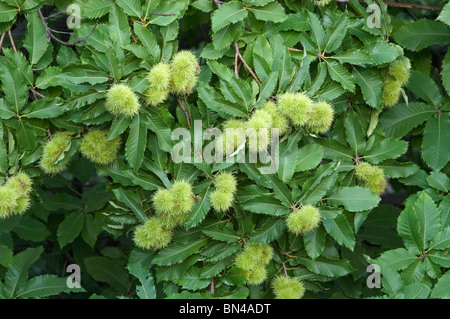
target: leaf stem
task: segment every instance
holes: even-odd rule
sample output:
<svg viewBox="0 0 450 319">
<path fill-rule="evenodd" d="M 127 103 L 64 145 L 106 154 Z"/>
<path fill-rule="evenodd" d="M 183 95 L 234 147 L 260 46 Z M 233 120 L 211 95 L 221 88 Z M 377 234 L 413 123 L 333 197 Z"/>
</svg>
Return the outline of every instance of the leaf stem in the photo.
<svg viewBox="0 0 450 319">
<path fill-rule="evenodd" d="M 182 102 L 178 96 L 175 96 L 180 106 L 180 107 L 184 113 L 186 117 L 188 126 L 190 129 L 191 125 L 190 122 L 190 118 L 189 114 L 186 110 Z"/>
<path fill-rule="evenodd" d="M 239 51 L 237 46 L 235 46 L 235 66 L 234 64 L 235 76 L 237 78 L 239 78 L 239 72 L 238 63 Z"/>
<path fill-rule="evenodd" d="M 244 59 L 243 58 L 239 50 L 237 42 L 234 43 L 235 47 L 236 53 L 238 57 L 250 73 L 252 76 L 256 81 L 260 86 L 261 84 L 261 83 L 254 72 L 253 71 L 248 65 Z"/>
<path fill-rule="evenodd" d="M 6 35 L 6 33 L 4 33 L 1 35 L 0 42 L 0 51 L 1 53 L 3 43 L 4 41 L 4 39 Z"/>
<path fill-rule="evenodd" d="M 287 273 L 287 268 L 286 270 L 285 262 L 282 262 L 282 264 L 284 271 L 285 277 L 289 277 Z"/>
<path fill-rule="evenodd" d="M 16 48 L 14 40 L 10 29 L 8 32 L 8 33 L 12 46 L 14 51 L 17 52 L 17 48 Z"/>
<path fill-rule="evenodd" d="M 415 9 L 420 9 L 432 11 L 442 11 L 442 8 L 423 5 L 415 4 L 392 2 L 386 2 L 386 5 L 390 7 L 406 8 Z"/>
</svg>

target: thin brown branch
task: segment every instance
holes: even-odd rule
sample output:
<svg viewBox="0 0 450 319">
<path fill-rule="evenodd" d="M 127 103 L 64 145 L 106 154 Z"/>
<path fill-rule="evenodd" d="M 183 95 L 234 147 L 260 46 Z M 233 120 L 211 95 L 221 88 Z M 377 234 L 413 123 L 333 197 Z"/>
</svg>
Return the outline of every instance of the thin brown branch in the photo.
<svg viewBox="0 0 450 319">
<path fill-rule="evenodd" d="M 30 89 L 35 97 L 38 96 L 42 98 L 46 98 L 46 96 L 38 92 L 36 89 L 32 88 Z"/>
<path fill-rule="evenodd" d="M 67 46 L 74 46 L 81 43 L 82 42 L 91 36 L 95 31 L 97 27 L 98 23 L 98 21 L 96 21 L 96 23 L 94 27 L 90 33 L 81 39 L 79 39 L 74 42 L 70 42 L 62 41 L 52 33 L 65 33 L 70 34 L 76 36 L 72 33 L 68 32 L 64 32 L 51 29 L 47 24 L 45 20 L 47 19 L 43 16 L 43 15 L 41 10 L 38 10 L 38 13 L 41 19 L 43 25 L 46 31 L 46 36 L 48 37 L 49 41 L 49 43 L 52 39 L 61 44 Z"/>
<path fill-rule="evenodd" d="M 239 44 L 235 43 L 235 48 L 238 56 L 241 61 L 253 77 L 260 86 L 261 84 L 261 83 L 254 72 L 253 71 L 248 65 L 244 59 L 243 58 L 239 50 L 238 45 Z"/>
<path fill-rule="evenodd" d="M 303 50 L 298 49 L 294 48 L 290 48 L 289 46 L 288 50 L 290 51 L 299 52 L 303 52 Z"/>
<path fill-rule="evenodd" d="M 237 46 L 235 46 L 235 65 L 234 63 L 235 77 L 238 78 L 239 78 L 238 60 L 239 52 L 239 51 Z"/>
<path fill-rule="evenodd" d="M 214 277 L 211 278 L 210 291 L 213 296 L 215 292 L 214 281 Z"/>
<path fill-rule="evenodd" d="M 219 7 L 224 3 L 222 1 L 216 0 L 212 0 L 212 2 L 216 4 L 217 7 Z"/>
<path fill-rule="evenodd" d="M 145 22 L 133 19 L 132 21 L 133 21 L 140 24 L 144 26 L 146 26 Z"/>
<path fill-rule="evenodd" d="M 8 33 L 11 43 L 12 46 L 14 51 L 17 52 L 17 48 L 16 48 L 14 40 L 12 36 L 11 30 L 9 30 Z"/>
<path fill-rule="evenodd" d="M 442 11 L 442 8 L 416 4 L 403 3 L 391 2 L 386 2 L 386 5 L 390 7 L 408 8 L 413 9 L 420 9 L 432 11 Z"/>
<path fill-rule="evenodd" d="M 1 35 L 0 42 L 0 51 L 1 53 L 3 43 L 4 41 L 4 39 L 6 35 L 6 33 L 4 33 Z"/>
<path fill-rule="evenodd" d="M 285 277 L 289 277 L 287 273 L 287 268 L 286 270 L 285 262 L 282 262 L 282 264 L 284 271 Z"/>
<path fill-rule="evenodd" d="M 407 8 L 406 10 L 409 15 L 416 21 L 418 20 L 417 16 L 415 15 L 411 9 Z"/>
<path fill-rule="evenodd" d="M 291 258 L 295 258 L 296 257 L 284 252 L 281 252 L 281 254 L 287 256 Z"/>
<path fill-rule="evenodd" d="M 67 187 L 79 197 L 81 198 L 83 195 L 70 185 L 70 182 L 69 184 L 68 182 Z"/>
<path fill-rule="evenodd" d="M 33 95 L 34 100 L 37 100 L 37 96 L 34 90 L 32 88 L 31 91 Z"/>
<path fill-rule="evenodd" d="M 59 11 L 49 16 L 45 17 L 46 20 L 56 16 L 64 13 L 68 13 L 68 11 L 66 10 L 61 10 L 63 11 Z"/>
<path fill-rule="evenodd" d="M 185 115 L 187 120 L 187 123 L 189 128 L 191 127 L 190 122 L 190 116 L 188 112 L 186 110 L 182 102 L 179 98 L 178 96 L 175 96 L 180 106 L 180 107 Z"/>
<path fill-rule="evenodd" d="M 135 44 L 136 42 L 137 44 L 137 40 L 133 32 L 131 32 L 131 36 Z"/>
</svg>

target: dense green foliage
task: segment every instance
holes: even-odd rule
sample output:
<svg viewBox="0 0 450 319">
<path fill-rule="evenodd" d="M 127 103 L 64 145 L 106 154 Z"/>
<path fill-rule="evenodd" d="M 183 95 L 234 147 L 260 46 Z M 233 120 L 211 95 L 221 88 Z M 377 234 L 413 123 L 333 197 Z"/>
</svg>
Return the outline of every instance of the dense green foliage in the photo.
<svg viewBox="0 0 450 319">
<path fill-rule="evenodd" d="M 0 67 L 0 298 L 269 298 L 450 298 L 450 177 L 450 51 L 450 5 L 435 0 L 425 3 L 443 10 L 390 7 L 379 1 L 379 27 L 368 24 L 376 20 L 366 7 L 374 1 L 250 0 L 217 1 L 201 0 L 0 0 L 0 33 L 2 37 Z M 271 151 L 269 128 L 279 129 L 279 154 L 277 172 L 265 174 L 266 162 L 237 161 L 245 150 L 245 136 L 226 133 L 215 142 L 230 161 L 209 163 L 193 144 L 214 128 L 253 129 L 256 142 L 247 149 Z M 174 160 L 172 150 L 180 141 L 171 134 L 176 128 L 187 128 L 192 137 L 190 152 L 182 163 Z M 69 288 L 66 283 L 68 264 L 81 266 L 81 288 Z M 381 288 L 367 287 L 367 266 L 377 264 L 381 270 Z M 79 8 L 79 27 L 69 25 L 77 21 Z"/>
</svg>

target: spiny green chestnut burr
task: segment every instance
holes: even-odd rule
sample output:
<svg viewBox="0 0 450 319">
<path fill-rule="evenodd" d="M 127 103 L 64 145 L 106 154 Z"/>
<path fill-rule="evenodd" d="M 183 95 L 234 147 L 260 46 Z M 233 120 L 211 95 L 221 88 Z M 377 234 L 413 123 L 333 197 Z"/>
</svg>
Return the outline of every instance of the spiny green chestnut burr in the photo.
<svg viewBox="0 0 450 319">
<path fill-rule="evenodd" d="M 247 280 L 247 283 L 253 285 L 257 285 L 262 283 L 267 277 L 267 271 L 265 266 L 264 265 L 260 265 L 249 271 L 249 276 Z"/>
<path fill-rule="evenodd" d="M 240 145 L 244 142 L 246 137 L 245 132 L 246 122 L 239 120 L 232 119 L 227 121 L 223 124 L 223 128 L 222 135 L 217 138 L 215 142 L 219 151 L 220 151 L 226 155 L 230 155 L 235 152 Z"/>
<path fill-rule="evenodd" d="M 217 175 L 214 180 L 214 184 L 217 190 L 233 194 L 236 192 L 237 183 L 236 179 L 232 173 L 228 172 L 222 172 L 218 174 Z"/>
<path fill-rule="evenodd" d="M 197 59 L 194 54 L 190 51 L 184 50 L 185 51 L 180 51 L 174 55 L 171 63 L 172 75 L 172 92 L 176 94 L 189 94 L 195 85 L 197 81 L 197 72 L 199 68 L 198 64 Z"/>
<path fill-rule="evenodd" d="M 251 118 L 247 121 L 246 125 L 247 133 L 249 144 L 249 149 L 252 151 L 259 151 L 267 149 L 267 148 L 270 143 L 271 131 L 272 123 L 272 119 L 270 114 L 264 110 L 259 109 L 254 112 Z"/>
<path fill-rule="evenodd" d="M 162 248 L 166 246 L 170 243 L 172 236 L 172 232 L 164 227 L 162 222 L 158 217 L 153 217 L 146 220 L 144 224 L 137 226 L 134 235 L 134 242 L 136 246 L 144 249 L 151 250 L 156 250 Z"/>
<path fill-rule="evenodd" d="M 171 73 L 172 73 L 170 64 L 164 62 L 160 62 L 152 67 L 147 77 L 147 80 L 150 86 L 160 90 L 170 90 L 171 80 Z"/>
<path fill-rule="evenodd" d="M 410 70 L 411 66 L 410 61 L 409 59 L 403 56 L 401 56 L 394 61 L 389 65 L 388 70 L 389 74 L 398 82 L 400 86 L 404 86 L 408 81 L 410 76 Z"/>
<path fill-rule="evenodd" d="M 402 56 L 404 55 L 404 51 L 402 47 L 400 45 L 393 43 L 390 44 L 397 50 L 398 54 L 398 56 Z"/>
<path fill-rule="evenodd" d="M 150 86 L 149 86 L 145 92 L 145 99 L 147 104 L 149 105 L 156 106 L 166 101 L 169 96 L 170 91 L 163 91 Z"/>
<path fill-rule="evenodd" d="M 281 113 L 279 109 L 274 102 L 270 101 L 268 101 L 260 108 L 265 111 L 269 114 L 270 114 L 272 121 L 272 128 L 278 128 L 279 130 L 279 136 L 283 135 L 288 131 L 290 127 L 290 123 L 288 119 Z"/>
<path fill-rule="evenodd" d="M 115 115 L 133 116 L 137 114 L 140 108 L 140 104 L 138 98 L 131 88 L 125 84 L 116 84 L 110 88 L 107 94 L 106 99 L 106 107 L 108 111 Z"/>
<path fill-rule="evenodd" d="M 234 200 L 234 193 L 236 192 L 237 182 L 235 178 L 232 173 L 226 172 L 221 172 L 215 177 L 214 181 L 215 189 L 210 195 L 210 199 L 211 205 L 214 210 L 221 212 L 228 210 L 231 206 Z"/>
<path fill-rule="evenodd" d="M 370 164 L 366 162 L 360 162 L 355 168 L 355 174 L 357 178 L 363 182 L 370 189 L 376 194 L 378 195 L 382 194 L 385 190 L 387 185 L 383 169 L 377 166 Z"/>
<path fill-rule="evenodd" d="M 18 197 L 16 204 L 16 206 L 13 211 L 16 214 L 22 215 L 23 214 L 28 210 L 31 205 L 31 201 L 29 197 L 30 196 L 23 196 L 19 198 Z"/>
<path fill-rule="evenodd" d="M 399 82 L 395 80 L 389 80 L 385 82 L 384 81 L 383 90 L 383 102 L 384 106 L 389 107 L 396 105 L 399 100 L 401 92 L 401 86 Z"/>
<path fill-rule="evenodd" d="M 56 132 L 52 137 L 46 144 L 43 148 L 43 154 L 40 161 L 40 166 L 43 171 L 48 174 L 55 174 L 60 172 L 67 166 L 63 165 L 54 165 L 58 159 L 60 155 L 70 147 L 71 141 L 71 137 L 72 133 L 68 132 Z"/>
<path fill-rule="evenodd" d="M 149 86 L 145 93 L 146 98 L 146 102 L 150 105 L 155 106 L 165 101 L 168 97 L 170 92 L 171 86 L 171 67 L 168 63 L 161 62 L 153 66 L 148 75 L 147 79 Z"/>
<path fill-rule="evenodd" d="M 117 157 L 117 153 L 120 146 L 120 137 L 117 137 L 111 140 L 107 141 L 108 133 L 110 133 L 106 130 L 99 130 L 95 129 L 90 131 L 83 137 L 82 142 L 80 146 L 80 150 L 83 155 L 94 163 L 104 165 L 110 164 L 115 161 Z"/>
<path fill-rule="evenodd" d="M 333 0 L 313 0 L 314 4 L 317 6 L 322 6 L 322 7 L 327 5 Z"/>
<path fill-rule="evenodd" d="M 8 180 L 5 186 L 15 190 L 19 195 L 20 196 L 28 196 L 32 189 L 32 181 L 30 177 L 25 173 L 23 172 L 19 172 Z"/>
<path fill-rule="evenodd" d="M 299 92 L 295 93 L 288 92 L 283 94 L 278 97 L 278 105 L 282 114 L 291 119 L 292 123 L 299 126 L 306 124 L 309 118 L 309 114 L 313 103 L 309 97 L 304 94 Z"/>
<path fill-rule="evenodd" d="M 278 299 L 301 299 L 305 292 L 305 288 L 302 282 L 296 278 L 290 277 L 280 276 L 275 278 L 272 282 L 272 286 L 275 298 Z"/>
<path fill-rule="evenodd" d="M 17 208 L 17 201 L 19 198 L 20 194 L 18 194 L 16 190 L 10 187 L 2 186 L 0 188 L 0 218 L 6 218 L 13 214 L 15 209 Z"/>
<path fill-rule="evenodd" d="M 172 191 L 177 202 L 178 201 L 183 201 L 188 199 L 192 199 L 192 186 L 187 182 L 183 180 L 179 180 L 181 181 L 176 181 L 174 182 L 172 187 Z"/>
<path fill-rule="evenodd" d="M 254 251 L 253 252 L 258 255 L 259 260 L 264 264 L 268 264 L 271 260 L 273 256 L 273 249 L 270 245 L 266 244 L 260 244 L 258 245 L 249 245 L 251 246 L 247 248 L 250 252 Z"/>
<path fill-rule="evenodd" d="M 169 189 L 160 189 L 154 194 L 152 199 L 155 210 L 156 213 L 160 215 L 167 214 L 175 210 L 175 199 L 171 190 Z"/>
<path fill-rule="evenodd" d="M 194 203 L 194 196 L 191 185 L 185 181 L 181 180 L 182 181 L 175 181 L 171 189 L 159 189 L 154 195 L 152 199 L 156 214 L 161 220 L 164 227 L 171 229 L 175 227 L 184 225 L 187 217 L 187 213 L 192 210 Z"/>
<path fill-rule="evenodd" d="M 291 212 L 288 216 L 286 221 L 288 230 L 292 233 L 299 235 L 314 229 L 318 226 L 321 220 L 321 217 L 318 209 L 311 205 L 304 205 L 298 210 Z"/>
<path fill-rule="evenodd" d="M 174 229 L 175 227 L 182 226 L 184 225 L 186 221 L 188 216 L 186 213 L 179 211 L 176 210 L 171 212 L 168 214 L 162 215 L 158 215 L 156 216 L 160 217 L 164 227 L 168 229 Z"/>
<path fill-rule="evenodd" d="M 326 102 L 318 102 L 313 104 L 310 113 L 310 117 L 307 123 L 307 127 L 310 132 L 315 133 L 323 133 L 327 132 L 330 128 L 334 118 L 334 111 L 331 105 Z"/>
<path fill-rule="evenodd" d="M 232 206 L 234 200 L 234 196 L 233 193 L 226 192 L 222 191 L 216 189 L 216 190 L 212 191 L 210 195 L 210 201 L 211 205 L 215 211 L 221 212 L 226 211 Z"/>
<path fill-rule="evenodd" d="M 153 195 L 153 204 L 155 208 L 155 212 L 157 216 L 161 219 L 163 226 L 170 229 L 183 225 L 185 221 L 187 216 L 178 208 L 172 189 L 160 189 Z"/>
<path fill-rule="evenodd" d="M 183 180 L 175 182 L 172 187 L 171 191 L 175 199 L 176 206 L 176 210 L 181 212 L 186 213 L 191 211 L 194 204 L 194 199 L 192 191 L 192 186 L 187 182 Z"/>
<path fill-rule="evenodd" d="M 273 256 L 273 249 L 270 245 L 266 244 L 255 244 L 247 243 L 242 251 L 237 256 L 235 261 L 235 265 L 240 268 L 246 270 L 250 271 L 262 265 L 269 263 Z"/>
</svg>

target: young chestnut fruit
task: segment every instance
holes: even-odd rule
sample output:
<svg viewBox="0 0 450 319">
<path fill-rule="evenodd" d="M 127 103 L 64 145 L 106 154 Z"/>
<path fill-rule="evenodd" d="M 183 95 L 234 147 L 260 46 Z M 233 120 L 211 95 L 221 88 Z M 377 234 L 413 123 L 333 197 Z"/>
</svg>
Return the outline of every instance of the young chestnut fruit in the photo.
<svg viewBox="0 0 450 319">
<path fill-rule="evenodd" d="M 322 7 L 327 5 L 331 3 L 332 0 L 313 0 L 314 4 L 317 6 L 318 6 Z"/>
<path fill-rule="evenodd" d="M 107 139 L 109 132 L 106 130 L 101 130 L 95 129 L 90 131 L 83 137 L 82 142 L 80 146 L 80 150 L 83 156 L 84 156 L 96 164 L 105 165 L 111 164 L 117 157 L 118 150 L 120 146 L 120 136 L 108 141 Z"/>
<path fill-rule="evenodd" d="M 313 104 L 310 113 L 310 117 L 306 125 L 308 130 L 313 133 L 323 133 L 327 132 L 330 128 L 332 124 L 334 117 L 334 111 L 332 107 L 329 103 L 325 102 L 318 102 Z"/>
<path fill-rule="evenodd" d="M 122 115 L 130 117 L 135 115 L 139 112 L 140 104 L 137 96 L 129 86 L 125 84 L 116 84 L 109 89 L 106 96 L 106 101 L 105 105 L 107 110 L 111 113 L 115 115 Z"/>
<path fill-rule="evenodd" d="M 267 276 L 267 270 L 265 266 L 263 265 L 259 265 L 251 270 L 250 272 L 249 270 L 249 276 L 247 280 L 247 283 L 252 285 L 256 285 L 260 284 L 266 280 Z"/>
<path fill-rule="evenodd" d="M 284 135 L 290 128 L 290 124 L 289 119 L 284 116 L 274 102 L 270 101 L 267 101 L 266 103 L 262 105 L 261 109 L 267 112 L 271 117 L 272 123 L 271 127 L 274 128 L 278 128 L 280 136 Z"/>
<path fill-rule="evenodd" d="M 215 177 L 214 181 L 215 189 L 210 195 L 210 199 L 211 205 L 214 210 L 221 212 L 225 211 L 229 209 L 233 203 L 234 199 L 234 193 L 236 192 L 237 182 L 235 177 L 231 173 L 227 172 L 221 172 Z"/>
<path fill-rule="evenodd" d="M 401 85 L 399 86 L 404 86 L 408 81 L 410 76 L 410 72 L 411 64 L 409 59 L 404 56 L 401 56 L 394 61 L 389 65 L 388 70 L 389 74 Z"/>
<path fill-rule="evenodd" d="M 244 248 L 237 256 L 235 260 L 235 265 L 240 268 L 245 270 L 250 271 L 262 265 L 265 265 L 269 263 L 273 256 L 273 249 L 270 245 L 266 244 L 255 244 L 247 243 Z"/>
<path fill-rule="evenodd" d="M 30 193 L 32 189 L 32 180 L 27 174 L 23 172 L 20 172 L 10 178 L 9 179 L 6 183 L 5 186 L 13 189 L 21 196 L 28 196 Z"/>
<path fill-rule="evenodd" d="M 156 215 L 160 218 L 164 226 L 170 229 L 184 225 L 188 214 L 192 209 L 195 203 L 191 185 L 184 181 L 175 181 L 171 189 L 159 189 L 153 196 L 152 200 Z"/>
<path fill-rule="evenodd" d="M 275 298 L 278 299 L 301 299 L 305 292 L 305 288 L 302 282 L 297 279 L 292 277 L 278 276 L 272 282 L 272 286 Z"/>
<path fill-rule="evenodd" d="M 156 106 L 163 102 L 168 98 L 171 88 L 171 84 L 172 70 L 170 64 L 161 62 L 152 67 L 147 77 L 149 85 L 145 93 L 146 103 L 153 106 Z"/>
<path fill-rule="evenodd" d="M 370 189 L 376 194 L 379 195 L 385 191 L 387 184 L 383 169 L 377 166 L 370 164 L 366 162 L 360 162 L 355 168 L 355 174 L 357 178 L 361 181 Z"/>
<path fill-rule="evenodd" d="M 176 206 L 176 210 L 182 213 L 187 213 L 191 211 L 195 203 L 192 190 L 192 186 L 187 182 L 183 180 L 179 181 L 176 181 L 173 185 L 171 190 L 174 195 Z"/>
<path fill-rule="evenodd" d="M 399 82 L 394 80 L 390 80 L 386 82 L 385 81 L 383 88 L 383 105 L 386 107 L 391 107 L 395 105 L 396 105 L 400 98 L 401 90 L 401 86 Z"/>
<path fill-rule="evenodd" d="M 30 195 L 32 188 L 32 180 L 25 172 L 20 172 L 15 175 L 9 178 L 6 183 L 2 186 L 0 186 L 0 218 L 6 218 L 14 214 L 20 215 L 26 212 L 30 206 Z"/>
<path fill-rule="evenodd" d="M 196 84 L 198 76 L 197 75 L 199 68 L 198 62 L 196 56 L 190 51 L 184 50 L 178 52 L 174 55 L 171 63 L 172 75 L 172 92 L 176 94 L 189 94 L 193 88 Z"/>
<path fill-rule="evenodd" d="M 245 132 L 246 122 L 240 120 L 232 119 L 227 121 L 223 125 L 223 133 L 221 136 L 217 137 L 215 141 L 216 145 L 216 150 L 218 150 L 227 156 L 233 154 L 242 143 L 245 142 L 246 137 Z"/>
<path fill-rule="evenodd" d="M 268 145 L 270 144 L 272 123 L 272 118 L 270 114 L 266 111 L 262 109 L 257 109 L 253 114 L 246 124 L 246 129 L 250 129 L 246 132 L 248 133 L 249 149 L 254 152 L 263 150 L 267 149 Z"/>
<path fill-rule="evenodd" d="M 160 189 L 154 194 L 152 199 L 156 214 L 161 215 L 165 214 L 169 214 L 170 212 L 174 211 L 175 207 L 175 199 L 171 190 L 169 189 Z"/>
<path fill-rule="evenodd" d="M 215 190 L 211 192 L 210 197 L 210 201 L 211 205 L 215 211 L 222 212 L 227 211 L 232 205 L 234 200 L 234 196 L 232 193 L 220 191 L 219 190 Z"/>
<path fill-rule="evenodd" d="M 172 232 L 164 227 L 163 222 L 157 217 L 153 217 L 148 219 L 142 224 L 136 227 L 133 240 L 136 246 L 144 249 L 151 250 L 155 250 L 160 249 L 167 246 L 170 242 L 172 237 Z"/>
<path fill-rule="evenodd" d="M 218 174 L 217 175 L 214 180 L 214 184 L 217 190 L 234 194 L 236 191 L 237 186 L 237 182 L 236 179 L 232 173 L 228 172 L 222 172 Z"/>
<path fill-rule="evenodd" d="M 401 56 L 394 61 L 390 63 L 388 67 L 382 70 L 383 86 L 383 105 L 386 107 L 391 107 L 397 104 L 400 98 L 400 95 L 402 91 L 402 87 L 408 82 L 410 75 L 410 71 L 411 65 L 410 60 L 403 55 L 403 49 L 400 48 Z"/>
<path fill-rule="evenodd" d="M 283 94 L 278 97 L 278 105 L 281 113 L 290 119 L 294 125 L 301 126 L 307 123 L 311 110 L 313 103 L 309 97 L 304 94 L 299 92 L 295 93 L 288 92 Z"/>
<path fill-rule="evenodd" d="M 8 187 L 4 186 L 0 186 L 0 218 L 6 218 L 13 214 L 17 206 L 17 202 L 19 198 L 19 194 L 17 193 L 15 189 Z"/>
<path fill-rule="evenodd" d="M 288 230 L 292 233 L 298 235 L 312 230 L 316 228 L 320 224 L 321 218 L 319 211 L 317 208 L 311 205 L 304 205 L 299 209 L 292 212 L 288 216 L 286 222 Z"/>
<path fill-rule="evenodd" d="M 71 143 L 72 139 L 71 137 L 72 133 L 68 132 L 58 132 L 53 134 L 52 138 L 47 142 L 43 148 L 43 153 L 39 164 L 42 170 L 47 174 L 55 174 L 60 172 L 65 169 L 66 165 L 55 165 L 58 159 L 63 152 L 67 150 Z"/>
<path fill-rule="evenodd" d="M 14 209 L 13 213 L 20 215 L 24 214 L 30 207 L 31 205 L 31 201 L 29 196 L 23 196 L 19 198 L 18 198 L 16 202 L 16 206 Z"/>
</svg>

